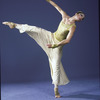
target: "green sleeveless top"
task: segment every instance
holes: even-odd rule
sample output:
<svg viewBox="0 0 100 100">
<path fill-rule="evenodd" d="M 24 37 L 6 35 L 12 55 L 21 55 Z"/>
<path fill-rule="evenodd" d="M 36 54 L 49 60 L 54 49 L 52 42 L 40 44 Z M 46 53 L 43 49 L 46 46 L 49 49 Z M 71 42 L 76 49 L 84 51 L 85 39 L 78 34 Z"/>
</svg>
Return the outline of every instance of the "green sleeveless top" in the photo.
<svg viewBox="0 0 100 100">
<path fill-rule="evenodd" d="M 56 32 L 54 32 L 54 36 L 58 41 L 62 41 L 62 40 L 66 39 L 67 36 L 69 32 L 69 29 L 74 25 L 76 28 L 76 25 L 75 24 L 68 25 L 70 24 L 65 24 L 61 21 Z"/>
</svg>

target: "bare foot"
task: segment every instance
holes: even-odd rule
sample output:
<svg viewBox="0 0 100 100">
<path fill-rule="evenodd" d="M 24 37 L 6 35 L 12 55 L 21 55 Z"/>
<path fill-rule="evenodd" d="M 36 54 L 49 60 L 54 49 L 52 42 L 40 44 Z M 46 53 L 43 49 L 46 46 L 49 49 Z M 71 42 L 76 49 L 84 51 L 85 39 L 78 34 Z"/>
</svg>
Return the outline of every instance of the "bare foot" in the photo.
<svg viewBox="0 0 100 100">
<path fill-rule="evenodd" d="M 12 22 L 2 22 L 2 24 L 7 25 L 12 29 L 16 27 L 15 26 L 16 24 Z"/>
<path fill-rule="evenodd" d="M 55 96 L 55 98 L 60 98 L 61 97 L 58 91 L 58 88 L 54 88 Z"/>
<path fill-rule="evenodd" d="M 56 97 L 54 98 L 60 98 L 61 97 L 60 94 L 58 94 L 54 96 Z"/>
</svg>

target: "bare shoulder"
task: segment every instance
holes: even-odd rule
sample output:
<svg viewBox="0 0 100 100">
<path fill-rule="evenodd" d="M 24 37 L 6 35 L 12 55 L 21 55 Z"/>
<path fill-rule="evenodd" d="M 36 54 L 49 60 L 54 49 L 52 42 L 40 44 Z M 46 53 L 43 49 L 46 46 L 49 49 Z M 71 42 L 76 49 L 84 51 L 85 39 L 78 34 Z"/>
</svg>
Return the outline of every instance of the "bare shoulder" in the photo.
<svg viewBox="0 0 100 100">
<path fill-rule="evenodd" d="M 62 19 L 69 19 L 71 17 L 64 11 L 62 11 Z"/>
<path fill-rule="evenodd" d="M 71 16 L 66 15 L 62 17 L 62 22 L 66 24 L 67 24 L 70 17 Z"/>
<path fill-rule="evenodd" d="M 65 18 L 69 18 L 70 17 L 64 10 L 63 13 L 62 17 Z"/>
</svg>

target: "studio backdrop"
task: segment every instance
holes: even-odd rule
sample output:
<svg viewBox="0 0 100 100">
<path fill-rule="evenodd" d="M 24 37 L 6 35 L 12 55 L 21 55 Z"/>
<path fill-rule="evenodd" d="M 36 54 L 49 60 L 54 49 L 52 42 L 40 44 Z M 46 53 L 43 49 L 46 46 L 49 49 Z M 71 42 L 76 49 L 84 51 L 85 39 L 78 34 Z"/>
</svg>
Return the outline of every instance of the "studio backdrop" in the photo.
<svg viewBox="0 0 100 100">
<path fill-rule="evenodd" d="M 45 53 L 37 43 L 25 33 L 22 34 L 21 35 L 17 29 L 10 29 L 9 27 L 2 24 L 3 21 L 8 21 L 17 23 L 21 24 L 25 24 L 37 26 L 52 32 L 55 32 L 61 20 L 61 16 L 60 14 L 54 7 L 44 0 L 1 0 L 0 3 L 0 17 L 1 19 L 0 24 L 1 46 L 1 73 L 2 83 L 22 82 L 26 82 L 47 81 L 51 81 L 50 70 L 48 59 Z M 99 19 L 98 10 L 98 0 L 52 0 L 61 7 L 69 16 L 73 16 L 77 11 L 83 11 L 86 17 L 85 18 L 82 22 L 77 22 L 76 25 L 76 30 L 74 35 L 72 39 L 69 44 L 66 44 L 63 49 L 63 53 L 62 60 L 63 65 L 69 80 L 75 79 L 94 78 L 98 78 L 99 76 L 99 28 L 98 23 Z"/>
</svg>

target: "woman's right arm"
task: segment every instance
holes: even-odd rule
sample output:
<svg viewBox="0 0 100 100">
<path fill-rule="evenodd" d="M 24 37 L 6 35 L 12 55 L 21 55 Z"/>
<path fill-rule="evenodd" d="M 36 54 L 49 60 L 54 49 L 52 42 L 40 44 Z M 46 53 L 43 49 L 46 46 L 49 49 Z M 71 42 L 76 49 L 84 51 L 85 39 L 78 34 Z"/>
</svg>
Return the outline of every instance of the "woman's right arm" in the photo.
<svg viewBox="0 0 100 100">
<path fill-rule="evenodd" d="M 69 17 L 66 13 L 66 12 L 61 9 L 56 3 L 51 0 L 45 0 L 48 2 L 57 9 L 62 16 L 62 18 L 69 18 Z"/>
</svg>

